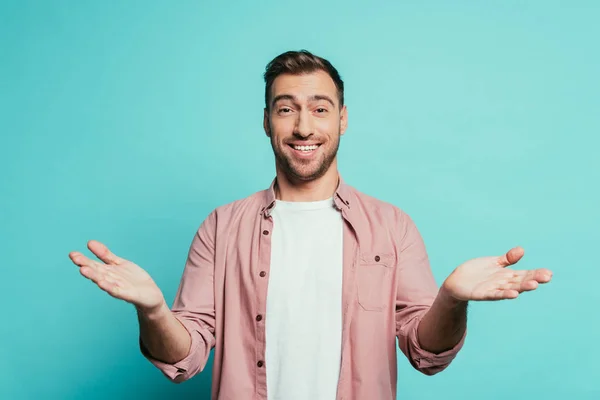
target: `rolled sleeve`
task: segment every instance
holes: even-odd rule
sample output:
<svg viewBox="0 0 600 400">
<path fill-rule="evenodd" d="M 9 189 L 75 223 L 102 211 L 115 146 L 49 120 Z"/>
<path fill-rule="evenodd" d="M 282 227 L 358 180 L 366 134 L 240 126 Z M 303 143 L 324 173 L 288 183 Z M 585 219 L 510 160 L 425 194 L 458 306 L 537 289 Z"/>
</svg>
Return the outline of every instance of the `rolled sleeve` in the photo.
<svg viewBox="0 0 600 400">
<path fill-rule="evenodd" d="M 414 367 L 421 372 L 427 375 L 433 375 L 446 369 L 455 358 L 458 353 L 463 346 L 467 334 L 466 330 L 458 343 L 452 348 L 440 353 L 433 353 L 422 348 L 418 339 L 418 327 L 424 315 L 424 313 L 416 318 L 409 331 L 407 336 L 408 342 L 408 351 L 410 355 L 411 362 Z"/>
<path fill-rule="evenodd" d="M 186 329 L 190 335 L 191 339 L 190 349 L 187 356 L 181 360 L 175 363 L 167 363 L 159 360 L 153 357 L 143 343 L 139 336 L 139 345 L 142 355 L 152 364 L 157 368 L 170 380 L 176 383 L 180 383 L 189 379 L 197 373 L 202 371 L 208 359 L 208 350 L 203 353 L 203 349 L 211 349 L 214 345 L 214 340 L 211 340 L 212 334 L 208 329 L 198 328 L 196 323 L 185 319 L 175 314 L 175 316 Z M 201 356 L 205 353 L 205 357 Z"/>
</svg>

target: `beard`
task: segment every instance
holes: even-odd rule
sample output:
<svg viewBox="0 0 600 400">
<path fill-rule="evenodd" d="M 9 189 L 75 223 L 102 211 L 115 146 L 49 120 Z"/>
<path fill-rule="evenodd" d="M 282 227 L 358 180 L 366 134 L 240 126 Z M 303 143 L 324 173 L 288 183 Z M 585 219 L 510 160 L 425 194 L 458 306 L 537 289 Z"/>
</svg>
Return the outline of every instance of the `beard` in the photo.
<svg viewBox="0 0 600 400">
<path fill-rule="evenodd" d="M 319 154 L 315 157 L 310 159 L 299 159 L 294 157 L 290 152 L 286 151 L 289 146 L 282 142 L 275 142 L 274 135 L 271 135 L 271 144 L 277 164 L 285 175 L 292 181 L 301 181 L 305 182 L 317 179 L 323 176 L 329 169 L 336 158 L 340 142 L 340 129 L 338 129 L 338 134 L 334 136 L 334 139 L 321 144 L 318 149 Z"/>
</svg>

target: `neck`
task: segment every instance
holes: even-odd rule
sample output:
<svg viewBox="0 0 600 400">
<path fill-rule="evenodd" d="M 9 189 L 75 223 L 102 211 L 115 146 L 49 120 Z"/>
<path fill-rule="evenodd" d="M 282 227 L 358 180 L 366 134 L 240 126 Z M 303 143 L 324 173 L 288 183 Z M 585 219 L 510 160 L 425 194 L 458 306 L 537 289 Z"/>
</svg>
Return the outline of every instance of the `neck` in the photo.
<svg viewBox="0 0 600 400">
<path fill-rule="evenodd" d="M 277 180 L 275 188 L 275 195 L 278 200 L 294 202 L 304 202 L 325 200 L 332 197 L 338 187 L 339 179 L 337 168 L 337 163 L 334 161 L 327 172 L 322 177 L 309 181 L 301 181 L 292 179 L 277 167 Z"/>
</svg>

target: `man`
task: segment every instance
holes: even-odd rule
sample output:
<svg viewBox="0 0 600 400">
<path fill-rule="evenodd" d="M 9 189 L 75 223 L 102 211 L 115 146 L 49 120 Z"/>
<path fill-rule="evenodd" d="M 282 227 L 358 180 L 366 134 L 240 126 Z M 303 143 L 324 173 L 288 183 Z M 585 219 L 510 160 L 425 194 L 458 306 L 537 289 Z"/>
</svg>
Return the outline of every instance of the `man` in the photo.
<svg viewBox="0 0 600 400">
<path fill-rule="evenodd" d="M 133 304 L 137 309 L 140 328 L 140 349 L 147 358 L 175 383 L 187 380 L 204 369 L 212 348 L 214 352 L 212 397 L 216 399 L 396 399 L 396 338 L 402 352 L 416 369 L 431 376 L 449 365 L 465 342 L 467 301 L 511 299 L 552 279 L 548 269 L 516 271 L 505 267 L 516 263 L 524 254 L 519 246 L 501 256 L 477 258 L 458 266 L 438 290 L 433 278 L 423 240 L 411 218 L 399 208 L 363 194 L 343 181 L 338 171 L 336 153 L 348 121 L 342 80 L 331 63 L 306 51 L 282 53 L 268 64 L 265 75 L 264 129 L 271 142 L 276 162 L 276 176 L 269 189 L 213 210 L 195 234 L 174 304 L 170 310 L 159 288 L 142 268 L 111 253 L 103 244 L 91 240 L 87 246 L 101 261 L 94 261 L 77 252 L 70 253 L 71 260 L 80 267 L 81 274 L 115 297 Z"/>
</svg>

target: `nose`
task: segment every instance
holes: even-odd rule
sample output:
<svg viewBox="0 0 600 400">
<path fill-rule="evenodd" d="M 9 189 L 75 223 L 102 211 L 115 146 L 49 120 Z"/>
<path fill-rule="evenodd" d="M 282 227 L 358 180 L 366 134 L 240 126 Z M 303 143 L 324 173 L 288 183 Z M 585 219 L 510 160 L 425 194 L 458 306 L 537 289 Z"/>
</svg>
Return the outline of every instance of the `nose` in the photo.
<svg viewBox="0 0 600 400">
<path fill-rule="evenodd" d="M 313 134 L 313 129 L 312 122 L 310 114 L 308 110 L 302 110 L 298 115 L 294 132 L 294 136 L 295 135 L 302 138 L 307 138 Z"/>
</svg>

